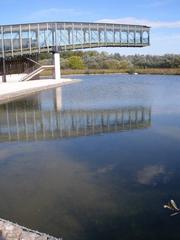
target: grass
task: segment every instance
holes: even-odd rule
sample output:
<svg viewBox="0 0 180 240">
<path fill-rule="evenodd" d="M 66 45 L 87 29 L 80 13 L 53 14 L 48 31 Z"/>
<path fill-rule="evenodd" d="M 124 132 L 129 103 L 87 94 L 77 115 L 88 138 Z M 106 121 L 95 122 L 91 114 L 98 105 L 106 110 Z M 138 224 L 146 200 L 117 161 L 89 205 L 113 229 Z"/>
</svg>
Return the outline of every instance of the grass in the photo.
<svg viewBox="0 0 180 240">
<path fill-rule="evenodd" d="M 171 75 L 180 75 L 180 68 L 148 68 L 144 69 L 137 69 L 136 72 L 140 74 L 156 74 Z"/>
<path fill-rule="evenodd" d="M 61 70 L 62 75 L 71 75 L 88 74 L 113 74 L 117 73 L 122 74 L 132 73 L 135 72 L 141 74 L 152 74 L 171 75 L 180 75 L 180 68 L 148 68 L 144 69 L 134 69 L 133 71 L 129 69 L 82 69 L 84 70 L 78 69 L 66 69 Z M 52 70 L 47 70 L 43 72 L 42 71 L 41 76 L 51 76 L 52 74 Z"/>
</svg>

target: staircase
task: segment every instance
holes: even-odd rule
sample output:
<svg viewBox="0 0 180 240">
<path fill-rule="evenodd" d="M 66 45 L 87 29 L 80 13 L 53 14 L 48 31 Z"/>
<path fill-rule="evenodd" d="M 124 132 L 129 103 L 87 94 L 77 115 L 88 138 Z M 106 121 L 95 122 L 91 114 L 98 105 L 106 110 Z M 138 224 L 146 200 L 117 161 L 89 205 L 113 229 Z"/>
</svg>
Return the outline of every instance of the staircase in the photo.
<svg viewBox="0 0 180 240">
<path fill-rule="evenodd" d="M 36 69 L 30 73 L 26 75 L 26 76 L 21 79 L 21 81 L 28 81 L 32 79 L 34 77 L 39 74 L 43 71 L 49 69 L 53 69 L 54 67 L 54 65 L 44 65 L 42 66 L 41 66 Z"/>
</svg>

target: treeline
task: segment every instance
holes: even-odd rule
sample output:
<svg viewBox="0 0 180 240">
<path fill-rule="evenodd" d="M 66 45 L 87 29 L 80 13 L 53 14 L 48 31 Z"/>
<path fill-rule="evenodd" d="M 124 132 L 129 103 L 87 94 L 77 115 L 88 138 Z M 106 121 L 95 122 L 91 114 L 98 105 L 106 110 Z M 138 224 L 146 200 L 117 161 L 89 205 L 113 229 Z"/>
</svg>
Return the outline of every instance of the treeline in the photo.
<svg viewBox="0 0 180 240">
<path fill-rule="evenodd" d="M 127 70 L 131 72 L 135 71 L 135 69 L 161 68 L 180 68 L 180 55 L 167 54 L 162 56 L 152 55 L 133 55 L 125 56 L 118 53 L 111 54 L 106 52 L 88 51 L 69 51 L 61 53 L 61 68 L 64 69 L 102 69 Z M 41 61 L 43 62 L 50 58 L 50 55 L 46 54 L 41 54 Z"/>
</svg>

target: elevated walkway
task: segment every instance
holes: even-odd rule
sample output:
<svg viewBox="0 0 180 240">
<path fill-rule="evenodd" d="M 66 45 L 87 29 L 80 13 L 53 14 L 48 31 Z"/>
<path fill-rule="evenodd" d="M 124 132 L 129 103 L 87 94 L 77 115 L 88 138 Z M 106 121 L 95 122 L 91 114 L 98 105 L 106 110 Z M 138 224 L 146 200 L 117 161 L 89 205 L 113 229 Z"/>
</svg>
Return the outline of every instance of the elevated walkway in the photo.
<svg viewBox="0 0 180 240">
<path fill-rule="evenodd" d="M 14 58 L 16 56 L 31 56 L 34 54 L 39 54 L 43 52 L 54 53 L 55 79 L 60 79 L 60 59 L 59 52 L 69 50 L 106 47 L 133 47 L 137 48 L 149 46 L 150 44 L 150 27 L 143 25 L 122 24 L 82 22 L 45 22 L 40 23 L 34 23 L 14 25 L 4 25 L 0 26 L 0 57 L 2 61 L 0 72 L 3 74 L 2 82 L 6 82 L 6 59 Z M 34 71 L 23 79 L 23 81 L 27 81 L 44 70 L 45 66 Z"/>
<path fill-rule="evenodd" d="M 121 24 L 104 23 L 82 22 L 43 22 L 39 23 L 33 23 L 14 25 L 4 25 L 0 26 L 1 30 L 0 35 L 0 57 L 12 57 L 17 56 L 30 55 L 34 53 L 49 52 L 67 50 L 82 49 L 86 48 L 109 47 L 145 47 L 150 45 L 150 27 L 143 25 Z"/>
</svg>

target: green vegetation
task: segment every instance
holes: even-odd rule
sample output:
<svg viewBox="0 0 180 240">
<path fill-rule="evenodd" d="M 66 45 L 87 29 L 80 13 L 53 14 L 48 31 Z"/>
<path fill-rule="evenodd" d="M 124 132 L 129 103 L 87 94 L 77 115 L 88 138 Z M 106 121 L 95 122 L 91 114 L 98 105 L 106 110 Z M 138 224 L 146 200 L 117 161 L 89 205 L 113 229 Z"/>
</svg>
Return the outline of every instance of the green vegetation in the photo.
<svg viewBox="0 0 180 240">
<path fill-rule="evenodd" d="M 67 62 L 67 67 L 68 65 L 69 63 L 69 68 L 72 69 L 84 69 L 85 66 L 84 65 L 82 58 L 79 56 L 71 56 L 71 57 L 66 60 L 67 59 L 65 59 Z"/>
<path fill-rule="evenodd" d="M 61 53 L 61 66 L 63 74 L 72 74 L 77 73 L 81 74 L 102 73 L 128 73 L 132 74 L 136 72 L 141 74 L 145 73 L 158 74 L 180 74 L 180 55 L 167 54 L 162 56 L 144 55 L 135 55 L 123 56 L 118 53 L 110 54 L 106 52 L 88 51 L 69 51 Z M 46 53 L 41 55 L 41 62 L 46 62 L 52 58 L 52 56 Z"/>
</svg>

